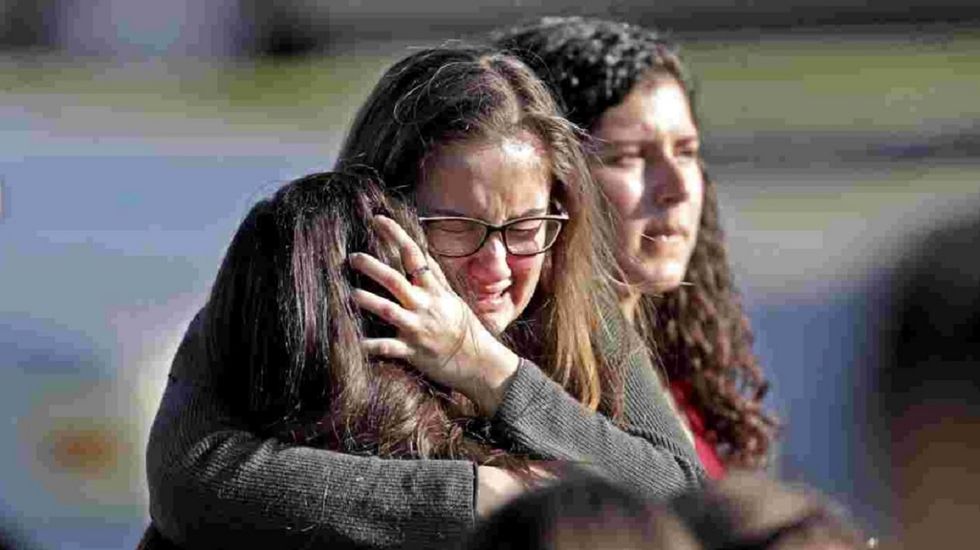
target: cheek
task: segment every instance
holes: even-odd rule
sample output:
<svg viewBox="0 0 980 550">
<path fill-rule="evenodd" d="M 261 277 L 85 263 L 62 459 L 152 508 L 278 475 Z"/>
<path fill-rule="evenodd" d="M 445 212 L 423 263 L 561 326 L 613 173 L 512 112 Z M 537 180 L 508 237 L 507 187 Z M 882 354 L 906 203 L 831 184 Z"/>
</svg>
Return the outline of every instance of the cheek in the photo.
<svg viewBox="0 0 980 550">
<path fill-rule="evenodd" d="M 595 178 L 604 193 L 621 216 L 628 216 L 636 209 L 642 197 L 643 191 L 642 177 L 639 173 L 635 174 L 631 171 L 606 168 L 594 170 Z"/>
<path fill-rule="evenodd" d="M 693 207 L 697 221 L 700 221 L 702 215 L 704 198 L 705 186 L 703 178 L 699 170 L 693 180 L 691 192 Z"/>
<path fill-rule="evenodd" d="M 690 211 L 692 220 L 691 221 L 692 230 L 691 247 L 692 252 L 699 238 L 701 222 L 703 215 L 704 187 L 703 181 L 699 173 L 696 182 L 695 189 L 692 193 L 691 207 Z"/>
<path fill-rule="evenodd" d="M 541 254 L 534 256 L 523 257 L 517 256 L 512 256 L 508 258 L 508 265 L 511 271 L 513 278 L 522 280 L 525 284 L 530 283 L 536 288 L 544 260 L 545 255 Z"/>
</svg>

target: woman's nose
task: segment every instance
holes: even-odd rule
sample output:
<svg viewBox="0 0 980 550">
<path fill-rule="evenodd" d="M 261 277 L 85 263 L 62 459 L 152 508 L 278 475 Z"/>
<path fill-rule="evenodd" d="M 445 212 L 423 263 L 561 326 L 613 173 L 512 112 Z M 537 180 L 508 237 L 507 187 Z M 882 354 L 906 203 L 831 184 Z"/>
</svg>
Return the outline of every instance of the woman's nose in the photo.
<svg viewBox="0 0 980 550">
<path fill-rule="evenodd" d="M 652 165 L 645 176 L 647 180 L 646 185 L 651 189 L 654 201 L 657 205 L 664 206 L 682 202 L 689 198 L 690 192 L 683 167 L 675 159 L 664 159 Z"/>
<path fill-rule="evenodd" d="M 498 232 L 489 236 L 484 244 L 473 256 L 470 262 L 470 269 L 478 279 L 489 280 L 495 280 L 509 276 L 509 268 L 507 262 L 508 253 L 505 246 L 502 233 Z"/>
</svg>

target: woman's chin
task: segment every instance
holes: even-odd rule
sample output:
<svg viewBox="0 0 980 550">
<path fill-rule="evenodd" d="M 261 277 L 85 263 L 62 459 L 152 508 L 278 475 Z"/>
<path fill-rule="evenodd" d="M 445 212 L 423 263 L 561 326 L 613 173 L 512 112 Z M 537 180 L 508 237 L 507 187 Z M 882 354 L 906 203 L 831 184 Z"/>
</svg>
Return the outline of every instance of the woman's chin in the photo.
<svg viewBox="0 0 980 550">
<path fill-rule="evenodd" d="M 514 319 L 509 315 L 502 311 L 497 310 L 490 312 L 478 312 L 477 316 L 481 322 L 493 336 L 498 336 L 505 331 Z"/>
<path fill-rule="evenodd" d="M 672 265 L 659 266 L 654 269 L 649 269 L 636 270 L 629 274 L 629 284 L 641 293 L 655 295 L 668 293 L 678 289 L 683 284 L 685 272 L 684 266 L 670 264 Z"/>
</svg>

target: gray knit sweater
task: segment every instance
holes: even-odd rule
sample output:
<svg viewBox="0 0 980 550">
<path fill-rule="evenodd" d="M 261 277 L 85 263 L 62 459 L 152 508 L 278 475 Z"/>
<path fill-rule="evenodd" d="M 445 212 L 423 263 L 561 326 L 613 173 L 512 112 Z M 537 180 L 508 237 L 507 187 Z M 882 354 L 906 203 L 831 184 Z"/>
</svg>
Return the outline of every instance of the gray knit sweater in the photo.
<svg viewBox="0 0 980 550">
<path fill-rule="evenodd" d="M 401 460 L 356 456 L 262 439 L 248 431 L 248 421 L 232 414 L 231 398 L 217 383 L 217 368 L 207 363 L 200 313 L 192 322 L 175 357 L 165 393 L 150 434 L 147 455 L 151 518 L 161 534 L 185 548 L 438 548 L 449 546 L 474 524 L 475 465 L 463 460 Z M 633 353 L 625 380 L 622 428 L 583 407 L 530 361 L 522 361 L 492 422 L 495 429 L 543 460 L 573 461 L 658 499 L 698 486 L 704 475 L 695 453 L 673 415 L 645 353 Z M 621 329 L 606 331 L 612 345 L 636 345 Z"/>
</svg>

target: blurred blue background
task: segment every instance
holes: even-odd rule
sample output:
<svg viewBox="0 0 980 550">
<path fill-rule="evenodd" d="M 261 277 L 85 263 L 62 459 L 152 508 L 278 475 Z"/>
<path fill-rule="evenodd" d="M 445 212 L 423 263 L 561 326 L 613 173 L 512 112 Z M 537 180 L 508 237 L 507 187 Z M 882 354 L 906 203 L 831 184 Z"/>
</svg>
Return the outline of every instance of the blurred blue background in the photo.
<svg viewBox="0 0 980 550">
<path fill-rule="evenodd" d="M 133 548 L 148 520 L 143 450 L 170 362 L 186 324 L 204 301 L 230 236 L 252 203 L 285 181 L 313 170 L 328 169 L 354 111 L 383 69 L 414 47 L 479 36 L 490 28 L 536 15 L 579 12 L 659 25 L 672 29 L 699 81 L 707 160 L 719 185 L 734 266 L 756 333 L 756 349 L 773 383 L 769 403 L 786 422 L 777 468 L 783 478 L 808 482 L 844 501 L 865 525 L 887 537 L 904 496 L 891 489 L 888 447 L 882 440 L 876 387 L 893 267 L 912 241 L 932 229 L 980 211 L 980 36 L 972 7 L 966 2 L 792 1 L 604 2 L 583 9 L 564 1 L 483 0 L 472 4 L 425 0 L 407 3 L 364 0 L 345 6 L 311 0 L 270 3 L 242 0 L 152 2 L 148 0 L 0 0 L 0 418 L 0 438 L 10 442 L 0 457 L 0 525 L 26 548 Z"/>
</svg>

